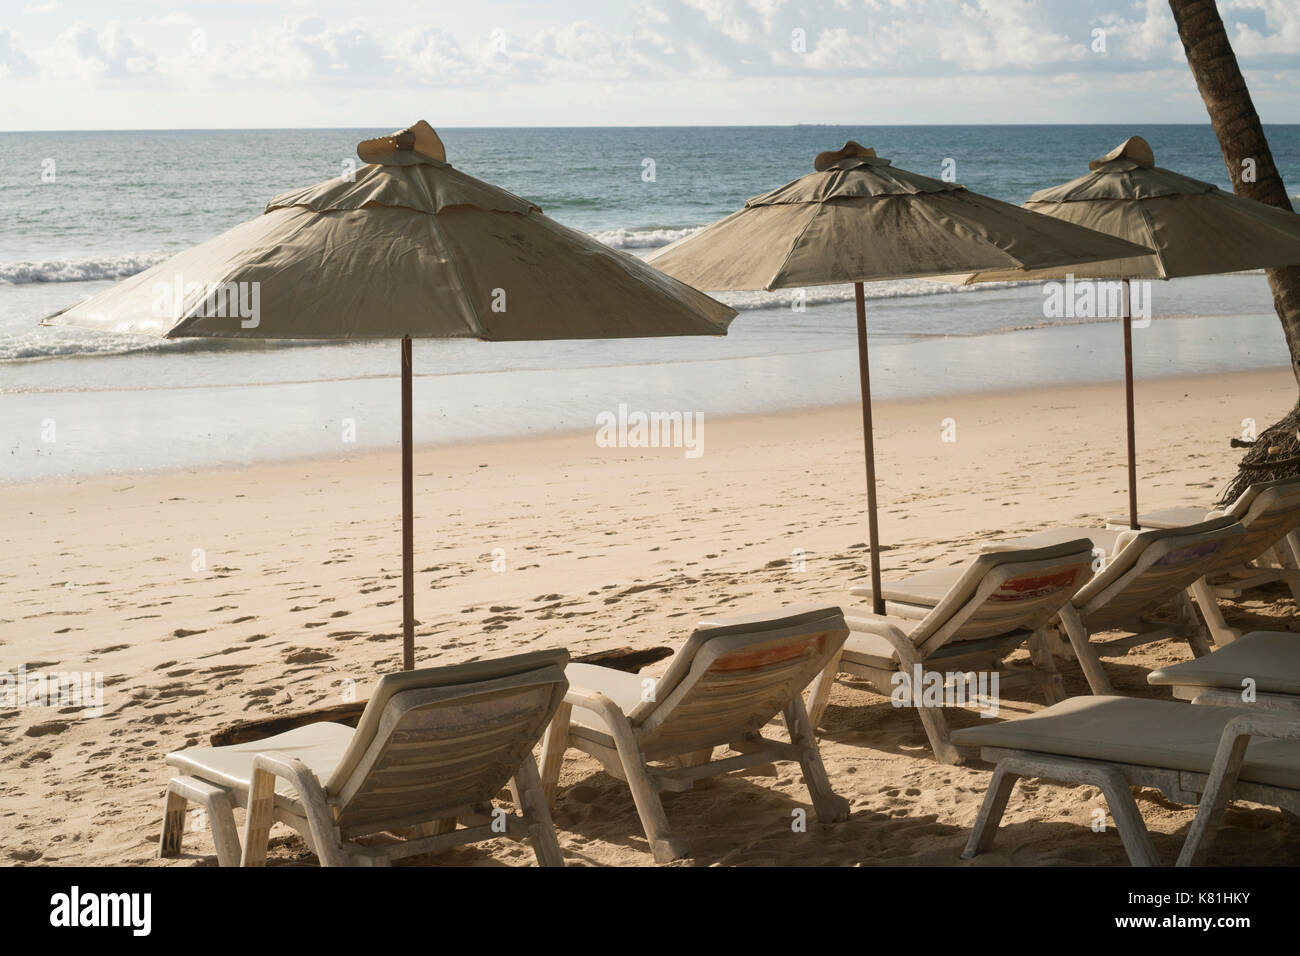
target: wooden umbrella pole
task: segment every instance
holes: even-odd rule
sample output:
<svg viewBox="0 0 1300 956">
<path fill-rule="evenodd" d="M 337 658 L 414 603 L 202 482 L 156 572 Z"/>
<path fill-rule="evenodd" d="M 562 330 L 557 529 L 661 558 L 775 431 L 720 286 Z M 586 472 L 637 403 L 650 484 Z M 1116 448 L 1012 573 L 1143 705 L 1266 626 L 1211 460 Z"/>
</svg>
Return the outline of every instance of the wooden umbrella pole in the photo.
<svg viewBox="0 0 1300 956">
<path fill-rule="evenodd" d="M 868 348 L 864 288 L 862 282 L 855 282 L 854 288 L 857 322 L 858 349 L 868 501 L 868 515 L 871 574 L 874 613 L 884 615 L 885 609 L 881 579 L 873 432 Z"/>
<path fill-rule="evenodd" d="M 402 569 L 403 591 L 403 670 L 414 669 L 414 585 L 413 552 L 413 472 L 412 423 L 412 344 L 409 335 L 401 339 L 401 432 L 402 454 Z"/>
<path fill-rule="evenodd" d="M 1122 282 L 1124 340 L 1127 429 L 1128 482 L 1130 529 L 1138 529 L 1135 428 L 1134 382 L 1132 344 L 1132 323 L 1130 299 L 1130 279 L 1124 278 Z"/>
</svg>

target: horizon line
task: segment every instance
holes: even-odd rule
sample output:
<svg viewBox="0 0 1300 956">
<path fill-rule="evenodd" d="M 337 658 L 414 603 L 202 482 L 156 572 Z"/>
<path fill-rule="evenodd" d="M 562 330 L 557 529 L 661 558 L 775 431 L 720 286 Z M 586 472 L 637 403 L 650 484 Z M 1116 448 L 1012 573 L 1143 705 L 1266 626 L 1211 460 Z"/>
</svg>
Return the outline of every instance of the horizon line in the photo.
<svg viewBox="0 0 1300 956">
<path fill-rule="evenodd" d="M 448 125 L 434 127 L 443 130 L 584 130 L 597 129 L 620 130 L 653 129 L 771 129 L 872 127 L 881 128 L 959 128 L 982 127 L 1102 127 L 1125 126 L 1180 127 L 1213 126 L 1208 118 L 1203 122 L 1162 122 L 1130 121 L 1074 123 L 993 122 L 983 123 L 859 123 L 715 124 L 547 125 Z M 137 127 L 0 129 L 0 134 L 37 133 L 149 133 L 172 132 L 261 132 L 270 131 L 301 132 L 387 129 L 386 126 L 339 125 L 298 127 L 288 126 L 172 127 Z M 1263 127 L 1300 126 L 1300 122 L 1262 122 Z"/>
</svg>

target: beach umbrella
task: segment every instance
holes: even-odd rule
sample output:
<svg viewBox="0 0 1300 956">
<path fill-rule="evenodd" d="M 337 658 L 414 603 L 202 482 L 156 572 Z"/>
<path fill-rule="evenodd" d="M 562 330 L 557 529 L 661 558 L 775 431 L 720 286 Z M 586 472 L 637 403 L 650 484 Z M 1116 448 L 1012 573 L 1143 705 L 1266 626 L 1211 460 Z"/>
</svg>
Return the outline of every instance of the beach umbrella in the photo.
<svg viewBox="0 0 1300 956">
<path fill-rule="evenodd" d="M 412 339 L 423 337 L 509 341 L 725 334 L 735 311 L 632 257 L 545 217 L 537 205 L 451 167 L 435 130 L 423 121 L 407 129 L 359 144 L 357 153 L 366 165 L 336 179 L 274 197 L 263 214 L 46 319 L 42 324 L 174 338 L 345 339 L 395 338 L 401 341 L 402 539 L 404 668 L 414 667 L 412 402 Z"/>
<path fill-rule="evenodd" d="M 945 275 L 988 269 L 1026 270 L 1057 264 L 1147 253 L 1148 249 L 972 192 L 961 185 L 902 170 L 853 141 L 840 150 L 817 155 L 812 173 L 750 200 L 740 210 L 658 251 L 646 259 L 663 271 L 695 287 L 712 291 L 796 288 L 853 282 L 856 308 L 874 610 L 883 614 L 864 282 Z"/>
<path fill-rule="evenodd" d="M 982 271 L 961 278 L 966 283 L 1028 279 L 1057 280 L 1070 276 L 1087 280 L 1119 280 L 1125 369 L 1130 528 L 1138 529 L 1134 389 L 1132 349 L 1131 280 L 1165 279 L 1234 272 L 1300 264 L 1300 217 L 1293 212 L 1219 190 L 1216 186 L 1156 166 L 1152 149 L 1144 139 L 1136 135 L 1089 164 L 1089 173 L 1070 182 L 1034 193 L 1024 205 L 1026 209 L 1148 246 L 1151 254 L 1016 273 L 1005 270 Z"/>
</svg>

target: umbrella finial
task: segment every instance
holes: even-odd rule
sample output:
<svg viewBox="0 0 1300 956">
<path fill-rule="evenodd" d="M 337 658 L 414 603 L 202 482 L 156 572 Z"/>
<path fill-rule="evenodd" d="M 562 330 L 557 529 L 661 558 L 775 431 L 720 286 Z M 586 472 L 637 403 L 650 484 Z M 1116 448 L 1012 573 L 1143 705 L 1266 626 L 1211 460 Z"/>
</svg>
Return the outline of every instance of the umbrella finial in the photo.
<svg viewBox="0 0 1300 956">
<path fill-rule="evenodd" d="M 411 126 L 382 137 L 366 140 L 358 144 L 357 153 L 364 162 L 385 165 L 414 165 L 429 160 L 446 163 L 445 147 L 432 127 L 424 119 Z"/>
<path fill-rule="evenodd" d="M 1154 168 L 1154 157 L 1152 149 L 1145 139 L 1140 136 L 1132 136 L 1104 156 L 1094 160 L 1089 163 L 1090 170 L 1095 170 L 1108 163 L 1121 159 L 1127 159 L 1139 166 L 1145 168 Z"/>
<path fill-rule="evenodd" d="M 846 158 L 858 157 L 867 158 L 876 158 L 876 153 L 874 149 L 865 147 L 854 141 L 848 141 L 841 150 L 824 152 L 820 153 L 815 157 L 814 166 L 816 171 L 823 171 L 838 162 Z"/>
</svg>

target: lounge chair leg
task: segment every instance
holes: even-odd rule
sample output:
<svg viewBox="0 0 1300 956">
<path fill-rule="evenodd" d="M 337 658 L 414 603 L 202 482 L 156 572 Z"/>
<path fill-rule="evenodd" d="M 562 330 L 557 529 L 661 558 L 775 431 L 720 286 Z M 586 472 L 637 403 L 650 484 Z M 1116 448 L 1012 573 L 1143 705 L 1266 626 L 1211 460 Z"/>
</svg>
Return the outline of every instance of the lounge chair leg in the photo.
<svg viewBox="0 0 1300 956">
<path fill-rule="evenodd" d="M 1060 618 L 1064 626 L 1072 648 L 1094 695 L 1113 695 L 1115 691 L 1104 671 L 1095 647 L 1091 645 L 1088 633 L 1076 609 L 1068 602 L 1060 611 Z"/>
<path fill-rule="evenodd" d="M 941 708 L 916 705 L 915 708 L 926 734 L 936 759 L 939 763 L 947 765 L 962 765 L 965 761 L 957 747 L 952 744 L 946 719 Z"/>
<path fill-rule="evenodd" d="M 185 819 L 188 801 L 169 784 L 166 793 L 163 823 L 159 847 L 159 858 L 180 857 L 185 826 Z"/>
<path fill-rule="evenodd" d="M 1190 586 L 1189 590 L 1194 598 L 1200 613 L 1208 626 L 1216 645 L 1222 647 L 1240 637 L 1241 633 L 1227 624 L 1213 588 L 1205 578 L 1200 578 Z"/>
<path fill-rule="evenodd" d="M 1251 738 L 1246 734 L 1235 739 L 1226 754 L 1219 752 L 1209 775 L 1207 788 L 1201 797 L 1196 815 L 1175 865 L 1179 867 L 1192 866 L 1213 843 L 1223 816 L 1232 798 L 1233 790 Z"/>
<path fill-rule="evenodd" d="M 614 738 L 617 752 L 639 816 L 656 862 L 666 863 L 688 855 L 687 846 L 682 842 L 673 838 L 658 790 L 647 769 L 630 725 L 625 719 L 609 721 L 608 728 Z"/>
<path fill-rule="evenodd" d="M 546 730 L 542 743 L 542 759 L 540 775 L 541 784 L 547 806 L 553 808 L 564 757 L 568 744 L 572 705 L 568 703 L 561 703 Z"/>
<path fill-rule="evenodd" d="M 1283 542 L 1279 543 L 1278 549 L 1280 557 L 1287 559 L 1282 562 L 1287 567 L 1300 569 L 1300 530 L 1293 530 L 1286 535 Z M 1287 584 L 1298 607 L 1300 607 L 1300 579 L 1293 575 L 1286 576 Z"/>
<path fill-rule="evenodd" d="M 219 866 L 226 867 L 239 867 L 242 852 L 229 795 L 225 791 L 212 795 L 207 806 L 208 823 L 213 837 Z"/>
<path fill-rule="evenodd" d="M 524 820 L 530 842 L 534 850 L 539 866 L 550 867 L 563 867 L 564 863 L 554 826 L 549 813 L 540 777 L 532 756 L 527 755 L 512 781 L 513 790 L 520 796 L 517 808 Z"/>
<path fill-rule="evenodd" d="M 1211 651 L 1207 637 L 1207 629 L 1203 624 L 1187 591 L 1181 591 L 1178 596 L 1176 601 L 1183 624 L 1184 634 L 1195 657 L 1202 657 L 1208 655 Z"/>
<path fill-rule="evenodd" d="M 162 833 L 160 838 L 159 857 L 164 858 L 179 856 L 181 852 L 188 804 L 193 803 L 205 809 L 220 867 L 239 866 L 241 851 L 231 803 L 228 794 L 218 787 L 196 778 L 186 776 L 172 778 L 168 784 Z"/>
<path fill-rule="evenodd" d="M 847 819 L 851 813 L 849 800 L 834 793 L 821 757 L 811 721 L 805 708 L 801 695 L 796 695 L 783 712 L 784 720 L 792 743 L 799 749 L 801 769 L 819 821 L 826 824 L 841 822 Z"/>
<path fill-rule="evenodd" d="M 1094 786 L 1102 791 L 1132 866 L 1156 866 L 1158 862 L 1151 840 L 1124 774 L 1112 766 L 1071 758 L 1049 757 L 1041 754 L 1021 753 L 1005 757 L 997 764 L 990 787 L 963 856 L 966 860 L 988 849 L 1017 777 L 1035 777 L 1069 784 Z"/>
<path fill-rule="evenodd" d="M 1112 768 L 1103 768 L 1099 782 L 1131 864 L 1136 867 L 1159 866 L 1159 861 L 1144 822 L 1133 797 L 1131 787 L 1123 774 Z"/>
<path fill-rule="evenodd" d="M 1066 699 L 1061 676 L 1055 664 L 1053 655 L 1048 644 L 1046 631 L 1040 629 L 1031 634 L 1028 644 L 1035 677 L 1049 705 Z"/>
<path fill-rule="evenodd" d="M 995 768 L 989 787 L 966 846 L 961 855 L 962 859 L 972 859 L 976 856 L 989 850 L 992 844 L 1019 774 L 1007 768 L 1006 761 L 1001 761 Z"/>
<path fill-rule="evenodd" d="M 842 646 L 831 659 L 823 670 L 814 680 L 809 690 L 807 713 L 814 736 L 827 706 L 832 689 L 837 677 L 839 665 L 843 654 Z"/>
<path fill-rule="evenodd" d="M 244 844 L 241 865 L 245 867 L 260 867 L 265 865 L 269 839 L 269 831 L 273 821 L 275 777 L 268 771 L 255 768 L 251 780 L 246 813 Z"/>
</svg>

